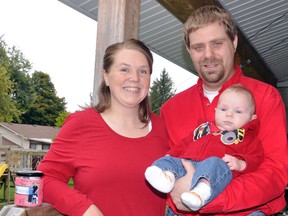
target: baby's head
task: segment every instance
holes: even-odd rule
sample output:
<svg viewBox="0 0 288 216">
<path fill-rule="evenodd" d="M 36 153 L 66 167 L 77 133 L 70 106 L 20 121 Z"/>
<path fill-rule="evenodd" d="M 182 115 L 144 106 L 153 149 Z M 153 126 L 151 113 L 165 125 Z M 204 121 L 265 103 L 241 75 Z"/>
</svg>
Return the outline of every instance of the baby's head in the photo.
<svg viewBox="0 0 288 216">
<path fill-rule="evenodd" d="M 219 98 L 218 104 L 216 108 L 215 118 L 215 122 L 217 127 L 222 130 L 226 130 L 231 131 L 238 128 L 242 127 L 250 121 L 256 119 L 255 110 L 255 101 L 251 91 L 239 84 L 235 85 L 231 86 L 224 91 L 222 93 Z"/>
</svg>

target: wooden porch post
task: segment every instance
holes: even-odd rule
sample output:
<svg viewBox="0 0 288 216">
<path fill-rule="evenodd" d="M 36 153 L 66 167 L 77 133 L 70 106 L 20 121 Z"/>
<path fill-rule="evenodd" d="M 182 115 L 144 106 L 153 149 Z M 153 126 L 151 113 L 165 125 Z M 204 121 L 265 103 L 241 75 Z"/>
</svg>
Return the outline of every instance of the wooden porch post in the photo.
<svg viewBox="0 0 288 216">
<path fill-rule="evenodd" d="M 139 34 L 140 7 L 141 0 L 99 0 L 97 32 L 95 65 L 94 74 L 93 101 L 94 106 L 98 101 L 97 92 L 102 80 L 102 61 L 104 54 L 105 50 L 109 45 L 113 43 L 122 41 L 129 38 L 138 38 Z"/>
</svg>

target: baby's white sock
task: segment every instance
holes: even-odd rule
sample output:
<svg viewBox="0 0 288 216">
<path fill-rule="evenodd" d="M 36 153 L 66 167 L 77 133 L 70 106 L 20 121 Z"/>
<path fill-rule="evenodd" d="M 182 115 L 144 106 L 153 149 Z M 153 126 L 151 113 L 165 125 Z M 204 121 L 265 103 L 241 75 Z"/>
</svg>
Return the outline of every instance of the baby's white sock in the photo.
<svg viewBox="0 0 288 216">
<path fill-rule="evenodd" d="M 164 172 L 163 170 L 156 166 L 151 166 L 146 169 L 145 174 L 146 179 L 153 187 L 159 191 L 164 193 L 168 193 L 173 189 L 175 181 L 175 177 L 173 173 L 168 171 L 166 171 Z"/>
<path fill-rule="evenodd" d="M 211 195 L 211 190 L 210 186 L 206 183 L 203 182 L 199 182 L 190 192 L 186 192 L 181 195 L 181 199 L 184 204 L 192 210 L 194 211 L 198 211 L 210 197 Z"/>
</svg>

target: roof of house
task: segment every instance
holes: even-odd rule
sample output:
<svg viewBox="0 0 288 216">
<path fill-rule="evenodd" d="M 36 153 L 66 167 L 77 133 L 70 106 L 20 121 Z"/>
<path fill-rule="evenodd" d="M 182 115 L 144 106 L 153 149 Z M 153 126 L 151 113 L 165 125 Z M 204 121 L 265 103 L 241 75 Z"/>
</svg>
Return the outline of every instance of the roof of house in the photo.
<svg viewBox="0 0 288 216">
<path fill-rule="evenodd" d="M 1 126 L 15 133 L 25 137 L 25 138 L 32 139 L 30 138 L 52 139 L 56 136 L 60 129 L 61 128 L 49 126 L 36 125 L 22 124 L 0 122 L 0 126 Z"/>
</svg>

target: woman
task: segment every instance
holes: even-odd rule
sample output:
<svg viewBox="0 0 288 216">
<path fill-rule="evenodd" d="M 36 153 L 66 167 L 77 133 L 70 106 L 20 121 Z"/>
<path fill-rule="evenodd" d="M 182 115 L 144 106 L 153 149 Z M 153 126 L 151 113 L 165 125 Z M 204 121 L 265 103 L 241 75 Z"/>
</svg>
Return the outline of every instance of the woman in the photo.
<svg viewBox="0 0 288 216">
<path fill-rule="evenodd" d="M 72 114 L 67 118 L 49 151 L 38 167 L 44 174 L 44 201 L 50 203 L 60 212 L 67 215 L 100 216 L 113 216 L 117 215 L 126 216 L 163 216 L 165 211 L 165 198 L 149 187 L 144 177 L 145 170 L 155 159 L 164 155 L 168 150 L 166 130 L 160 118 L 151 112 L 148 97 L 153 60 L 151 52 L 141 41 L 131 39 L 120 43 L 113 44 L 106 49 L 103 61 L 103 80 L 98 92 L 99 102 L 96 106 Z M 69 188 L 67 184 L 71 176 L 74 182 L 74 188 Z"/>
</svg>

